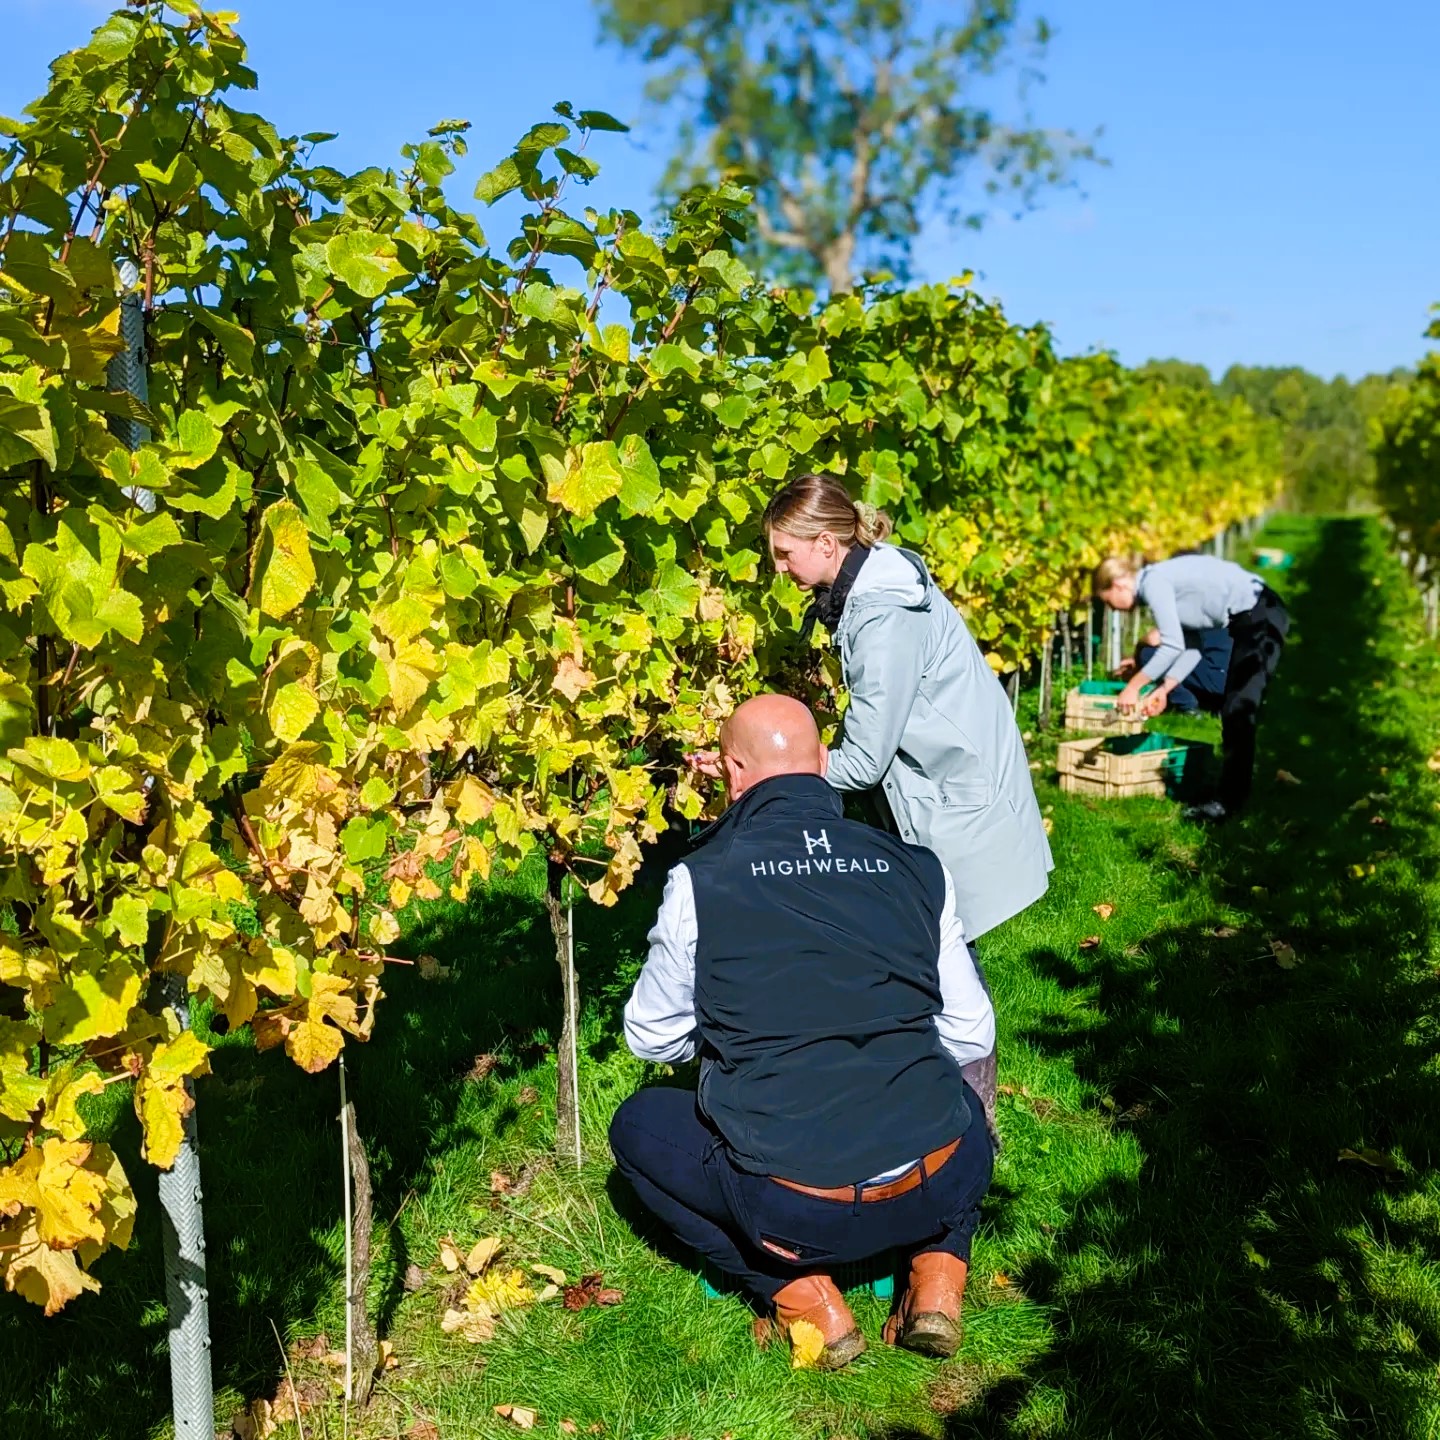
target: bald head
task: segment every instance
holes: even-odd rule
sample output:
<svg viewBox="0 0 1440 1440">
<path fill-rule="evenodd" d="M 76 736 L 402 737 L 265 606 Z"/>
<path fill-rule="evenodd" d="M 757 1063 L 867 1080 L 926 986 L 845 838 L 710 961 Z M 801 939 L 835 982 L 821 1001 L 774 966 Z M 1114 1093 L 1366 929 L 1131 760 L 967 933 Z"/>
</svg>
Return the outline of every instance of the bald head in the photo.
<svg viewBox="0 0 1440 1440">
<path fill-rule="evenodd" d="M 720 738 L 722 766 L 732 801 L 762 780 L 781 774 L 824 774 L 827 756 L 809 708 L 793 698 L 768 693 L 750 699 L 737 708 L 722 727 Z"/>
</svg>

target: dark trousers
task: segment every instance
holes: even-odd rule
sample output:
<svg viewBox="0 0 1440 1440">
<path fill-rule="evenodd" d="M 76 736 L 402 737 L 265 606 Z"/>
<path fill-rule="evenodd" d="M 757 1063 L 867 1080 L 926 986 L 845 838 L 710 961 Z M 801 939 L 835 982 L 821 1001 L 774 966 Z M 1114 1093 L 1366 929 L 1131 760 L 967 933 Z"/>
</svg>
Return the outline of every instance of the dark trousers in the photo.
<svg viewBox="0 0 1440 1440">
<path fill-rule="evenodd" d="M 1221 706 L 1232 648 L 1232 642 L 1227 629 L 1184 630 L 1183 635 L 1186 645 L 1200 653 L 1199 661 L 1184 681 L 1169 693 L 1167 709 L 1175 713 L 1218 712 Z M 1143 671 L 1158 649 L 1156 645 L 1142 644 L 1136 650 L 1136 663 Z"/>
<path fill-rule="evenodd" d="M 755 1302 L 768 1307 L 776 1293 L 796 1278 L 872 1257 L 890 1249 L 943 1251 L 967 1260 L 982 1198 L 991 1180 L 992 1158 L 978 1100 L 967 1092 L 973 1123 L 951 1159 L 908 1193 L 882 1202 L 834 1201 L 808 1196 L 734 1166 L 722 1139 L 699 1112 L 694 1091 L 654 1086 L 635 1093 L 618 1108 L 609 1132 L 617 1166 L 645 1205 L 678 1239 L 740 1283 Z"/>
<path fill-rule="evenodd" d="M 1267 587 L 1263 587 L 1253 608 L 1232 618 L 1228 627 L 1233 644 L 1221 708 L 1223 761 L 1219 798 L 1228 811 L 1239 810 L 1249 797 L 1253 780 L 1258 718 L 1266 687 L 1275 673 L 1289 628 L 1289 615 L 1279 597 Z"/>
</svg>

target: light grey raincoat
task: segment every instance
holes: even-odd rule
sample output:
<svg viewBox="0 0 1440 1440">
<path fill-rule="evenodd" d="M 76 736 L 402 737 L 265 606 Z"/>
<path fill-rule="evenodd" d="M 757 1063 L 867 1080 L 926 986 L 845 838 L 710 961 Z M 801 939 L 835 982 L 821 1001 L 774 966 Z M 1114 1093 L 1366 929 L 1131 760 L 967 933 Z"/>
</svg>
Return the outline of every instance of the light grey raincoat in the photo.
<svg viewBox="0 0 1440 1440">
<path fill-rule="evenodd" d="M 955 608 L 936 587 L 921 557 L 888 543 L 874 548 L 859 570 L 834 635 L 849 698 L 840 741 L 830 755 L 827 779 L 840 792 L 881 788 L 901 838 L 933 848 L 951 872 L 959 915 L 970 942 L 1028 906 L 1045 893 L 1053 864 L 1020 735 L 1007 696 Z"/>
</svg>

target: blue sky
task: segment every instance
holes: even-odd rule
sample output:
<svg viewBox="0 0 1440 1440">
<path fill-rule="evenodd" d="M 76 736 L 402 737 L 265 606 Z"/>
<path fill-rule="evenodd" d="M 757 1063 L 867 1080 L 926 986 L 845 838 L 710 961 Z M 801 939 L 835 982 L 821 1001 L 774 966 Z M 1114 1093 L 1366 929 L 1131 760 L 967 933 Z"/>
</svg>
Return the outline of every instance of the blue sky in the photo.
<svg viewBox="0 0 1440 1440">
<path fill-rule="evenodd" d="M 1100 146 L 1112 164 L 1087 172 L 1083 193 L 1062 193 L 1019 221 L 1001 217 L 980 233 L 929 226 L 918 251 L 922 274 L 939 280 L 971 267 L 1016 321 L 1047 320 L 1066 351 L 1112 348 L 1128 363 L 1173 354 L 1219 370 L 1230 364 L 1302 364 L 1323 374 L 1358 374 L 1413 362 L 1423 350 L 1428 306 L 1440 298 L 1440 0 L 1393 0 L 1370 11 L 1334 0 L 1055 0 L 1040 8 L 1059 31 L 1033 112 L 1042 123 L 1105 130 Z M 385 162 L 439 118 L 469 118 L 475 171 L 497 158 L 559 98 L 642 122 L 633 137 L 597 136 L 591 151 L 605 167 L 594 188 L 596 203 L 647 209 L 663 156 L 663 137 L 644 126 L 641 68 L 597 44 L 592 0 L 538 0 L 501 6 L 494 0 L 223 0 L 238 11 L 262 85 L 258 107 L 286 131 L 336 130 L 330 161 L 346 167 Z M 48 60 L 81 40 L 112 6 L 92 0 L 0 0 L 0 113 L 15 113 L 42 88 Z"/>
</svg>

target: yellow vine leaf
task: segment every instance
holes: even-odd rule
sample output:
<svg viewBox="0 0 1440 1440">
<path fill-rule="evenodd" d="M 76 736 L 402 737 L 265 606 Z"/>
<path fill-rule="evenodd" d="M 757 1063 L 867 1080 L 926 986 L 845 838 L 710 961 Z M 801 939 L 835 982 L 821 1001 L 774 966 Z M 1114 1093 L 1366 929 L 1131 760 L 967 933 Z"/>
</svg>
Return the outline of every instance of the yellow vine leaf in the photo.
<svg viewBox="0 0 1440 1440">
<path fill-rule="evenodd" d="M 86 1291 L 97 1292 L 100 1288 L 99 1282 L 79 1267 L 74 1251 L 52 1249 L 41 1237 L 33 1212 L 27 1212 L 24 1219 L 0 1226 L 0 1269 L 7 1289 L 42 1307 L 46 1316 L 54 1315 L 70 1301 Z"/>
<path fill-rule="evenodd" d="M 572 702 L 576 702 L 581 694 L 595 687 L 596 677 L 570 655 L 563 655 L 557 665 L 555 677 L 551 688 Z"/>
<path fill-rule="evenodd" d="M 825 1342 L 822 1332 L 814 1323 L 802 1319 L 794 1322 L 789 1328 L 791 1347 L 791 1364 L 794 1369 L 815 1368 L 824 1354 Z"/>
<path fill-rule="evenodd" d="M 263 516 L 261 542 L 256 550 L 251 579 L 252 593 L 257 594 L 261 611 L 274 618 L 284 618 L 304 600 L 315 582 L 316 574 L 310 550 L 308 529 L 302 512 L 291 501 L 280 501 L 268 508 Z"/>
<path fill-rule="evenodd" d="M 144 1153 L 151 1163 L 162 1169 L 168 1169 L 173 1165 L 183 1139 L 183 1120 L 194 1109 L 194 1100 L 187 1090 L 185 1081 L 209 1072 L 209 1049 L 192 1030 L 182 1032 L 174 1041 L 158 1044 L 143 1069 L 135 1090 L 135 1107 L 143 1128 Z"/>
<path fill-rule="evenodd" d="M 132 961 L 123 956 L 117 956 L 106 962 L 99 962 L 93 970 L 72 966 L 70 979 L 52 989 L 43 1019 L 45 1038 L 52 1043 L 80 1044 L 124 1030 L 131 1011 L 139 1002 L 145 977 Z"/>
<path fill-rule="evenodd" d="M 591 515 L 598 506 L 619 493 L 625 479 L 616 445 L 611 440 L 586 443 L 577 451 L 568 452 L 565 469 L 549 485 L 547 501 L 581 518 Z"/>
<path fill-rule="evenodd" d="M 0 1213 L 13 1219 L 25 1209 L 33 1211 L 36 1233 L 43 1243 L 57 1249 L 71 1249 L 86 1240 L 104 1241 L 105 1231 L 100 1215 L 106 1188 L 105 1178 L 85 1168 L 94 1148 L 89 1143 L 51 1138 L 23 1153 L 15 1163 L 0 1172 Z"/>
</svg>

